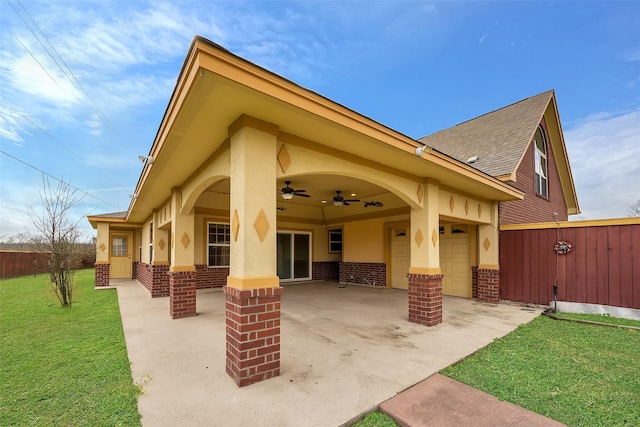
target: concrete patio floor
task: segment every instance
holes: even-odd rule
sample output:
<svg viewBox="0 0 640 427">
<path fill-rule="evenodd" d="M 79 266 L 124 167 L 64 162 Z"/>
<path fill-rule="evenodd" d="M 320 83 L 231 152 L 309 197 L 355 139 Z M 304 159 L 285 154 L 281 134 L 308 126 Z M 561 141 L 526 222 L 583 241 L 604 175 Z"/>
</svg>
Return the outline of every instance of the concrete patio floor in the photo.
<svg viewBox="0 0 640 427">
<path fill-rule="evenodd" d="M 225 299 L 221 289 L 199 290 L 197 294 L 197 316 L 174 320 L 169 317 L 169 298 L 151 298 L 145 288 L 136 281 L 111 281 L 117 289 L 127 348 L 134 382 L 144 388 L 138 404 L 143 426 L 340 426 L 375 408 L 382 402 L 515 329 L 519 325 L 533 320 L 542 311 L 513 305 L 493 305 L 456 297 L 443 297 L 443 324 L 431 328 L 411 323 L 407 321 L 408 299 L 406 291 L 355 286 L 339 288 L 336 282 L 320 282 L 285 284 L 281 312 L 281 373 L 279 377 L 239 389 L 225 371 Z"/>
</svg>

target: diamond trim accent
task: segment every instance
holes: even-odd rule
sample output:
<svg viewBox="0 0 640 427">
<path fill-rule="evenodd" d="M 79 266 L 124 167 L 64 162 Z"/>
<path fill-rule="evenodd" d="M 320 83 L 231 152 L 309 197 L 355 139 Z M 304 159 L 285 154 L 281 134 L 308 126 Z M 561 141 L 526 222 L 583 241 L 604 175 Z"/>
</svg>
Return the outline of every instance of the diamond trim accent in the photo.
<svg viewBox="0 0 640 427">
<path fill-rule="evenodd" d="M 285 145 L 282 145 L 282 146 L 278 154 L 277 159 L 280 167 L 283 173 L 287 173 L 286 172 L 291 163 L 291 159 Z"/>
<path fill-rule="evenodd" d="M 254 226 L 259 236 L 262 242 L 266 236 L 267 232 L 269 229 L 269 223 L 263 209 L 262 208 L 260 212 L 254 222 Z"/>
<path fill-rule="evenodd" d="M 238 234 L 240 226 L 238 213 L 236 208 L 235 210 L 234 208 L 234 212 L 232 220 L 232 225 L 231 223 L 234 241 L 237 241 Z"/>
<path fill-rule="evenodd" d="M 424 195 L 423 185 L 422 184 L 418 184 L 417 195 L 419 203 L 422 203 Z"/>
<path fill-rule="evenodd" d="M 190 242 L 190 240 L 186 232 L 182 235 L 181 242 L 184 248 L 186 249 Z"/>
<path fill-rule="evenodd" d="M 468 215 L 469 211 L 469 205 L 468 200 L 465 200 L 465 214 Z"/>
<path fill-rule="evenodd" d="M 455 202 L 453 196 L 451 196 L 449 204 L 451 212 L 453 212 L 453 211 L 455 207 Z"/>
<path fill-rule="evenodd" d="M 160 239 L 160 241 L 158 243 L 159 248 L 162 250 L 164 249 L 165 245 L 165 243 L 163 239 Z"/>
<path fill-rule="evenodd" d="M 491 246 L 491 243 L 488 238 L 485 238 L 484 242 L 483 243 L 483 247 L 488 251 Z"/>
<path fill-rule="evenodd" d="M 436 247 L 438 236 L 438 234 L 435 228 L 432 231 L 432 235 L 431 237 L 434 249 Z"/>
<path fill-rule="evenodd" d="M 478 204 L 478 217 L 480 218 L 482 215 L 482 205 L 480 204 Z"/>
<path fill-rule="evenodd" d="M 99 248 L 100 248 L 100 249 L 103 253 L 106 249 L 106 247 L 104 243 L 102 243 Z"/>
<path fill-rule="evenodd" d="M 415 236 L 415 242 L 417 243 L 418 247 L 420 247 L 424 239 L 424 237 L 421 231 L 421 229 L 418 229 Z"/>
</svg>

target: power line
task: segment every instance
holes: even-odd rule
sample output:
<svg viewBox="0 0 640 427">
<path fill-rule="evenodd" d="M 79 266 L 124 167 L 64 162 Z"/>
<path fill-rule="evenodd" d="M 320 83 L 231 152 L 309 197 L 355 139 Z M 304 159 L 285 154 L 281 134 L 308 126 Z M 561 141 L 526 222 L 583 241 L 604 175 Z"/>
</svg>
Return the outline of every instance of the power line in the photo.
<svg viewBox="0 0 640 427">
<path fill-rule="evenodd" d="M 55 53 L 60 61 L 57 60 L 51 52 L 17 10 L 8 0 L 6 0 L 13 10 L 15 14 L 19 17 L 25 26 L 35 38 L 44 50 L 58 67 L 63 74 L 72 85 L 84 98 L 98 117 L 112 134 L 114 131 L 113 127 L 90 97 L 76 76 L 60 55 L 44 33 L 42 31 L 33 18 L 21 2 L 17 0 L 18 3 L 29 18 L 35 27 L 47 43 Z M 59 83 L 55 79 L 20 40 L 14 35 L 20 44 L 32 57 L 49 76 L 60 87 Z M 60 62 L 65 66 L 67 71 L 60 65 Z"/>
<path fill-rule="evenodd" d="M 99 198 L 91 194 L 87 191 L 83 190 L 68 183 L 63 180 L 56 177 L 42 170 L 37 167 L 30 164 L 0 149 L 0 153 L 1 153 L 41 173 L 46 176 L 51 178 L 59 182 L 80 192 L 101 202 L 114 207 L 114 208 L 119 209 L 119 207 L 109 202 Z"/>
<path fill-rule="evenodd" d="M 77 158 L 83 163 L 88 166 L 113 183 L 117 185 L 122 185 L 110 177 L 99 170 L 87 162 L 77 154 L 56 138 L 52 135 L 43 129 L 37 124 L 11 105 L 5 102 L 6 105 L 10 108 L 17 114 L 27 121 L 55 142 L 73 155 Z"/>
<path fill-rule="evenodd" d="M 42 31 L 36 22 L 21 2 L 20 0 L 16 0 L 47 43 L 55 53 L 65 67 L 68 71 L 68 75 L 50 53 L 45 46 L 41 44 L 44 48 L 68 79 L 85 98 L 89 103 L 100 119 L 113 134 L 114 130 L 111 124 L 101 111 L 89 96 L 87 92 L 82 84 L 62 57 L 55 48 L 48 38 Z M 40 40 L 36 36 L 36 39 Z"/>
<path fill-rule="evenodd" d="M 18 42 L 27 52 L 42 69 L 60 89 L 63 89 L 53 76 L 48 71 L 33 54 L 22 42 L 13 32 L 12 33 Z"/>
</svg>

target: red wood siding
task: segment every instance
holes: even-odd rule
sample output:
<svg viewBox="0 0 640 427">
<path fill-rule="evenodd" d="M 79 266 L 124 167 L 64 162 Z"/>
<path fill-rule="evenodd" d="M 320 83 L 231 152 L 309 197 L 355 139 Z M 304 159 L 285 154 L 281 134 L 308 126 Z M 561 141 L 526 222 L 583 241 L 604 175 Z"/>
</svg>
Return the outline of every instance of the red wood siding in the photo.
<svg viewBox="0 0 640 427">
<path fill-rule="evenodd" d="M 553 286 L 557 277 L 559 301 L 599 304 L 640 309 L 640 224 L 622 225 L 591 226 L 551 229 L 504 230 L 500 232 L 500 299 L 547 305 L 553 300 Z M 567 241 L 573 244 L 573 250 L 569 254 L 556 256 L 554 245 L 559 240 Z"/>
<path fill-rule="evenodd" d="M 515 224 L 545 222 L 554 221 L 553 212 L 558 212 L 558 221 L 564 221 L 568 219 L 567 207 L 561 185 L 555 158 L 544 119 L 541 124 L 547 141 L 548 185 L 548 199 L 535 194 L 535 173 L 534 158 L 535 146 L 530 143 L 516 173 L 516 182 L 508 181 L 509 184 L 525 193 L 524 200 L 505 202 L 500 203 L 500 224 Z"/>
</svg>

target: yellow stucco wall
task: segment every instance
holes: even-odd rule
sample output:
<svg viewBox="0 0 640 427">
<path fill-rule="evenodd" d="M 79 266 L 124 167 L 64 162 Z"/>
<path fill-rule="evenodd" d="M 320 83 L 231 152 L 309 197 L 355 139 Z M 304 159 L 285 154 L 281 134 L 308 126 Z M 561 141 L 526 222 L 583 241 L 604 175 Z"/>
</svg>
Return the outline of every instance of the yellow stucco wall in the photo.
<svg viewBox="0 0 640 427">
<path fill-rule="evenodd" d="M 384 218 L 378 218 L 376 219 L 346 223 L 343 227 L 343 262 L 370 262 L 381 263 L 385 262 L 384 253 Z"/>
</svg>

